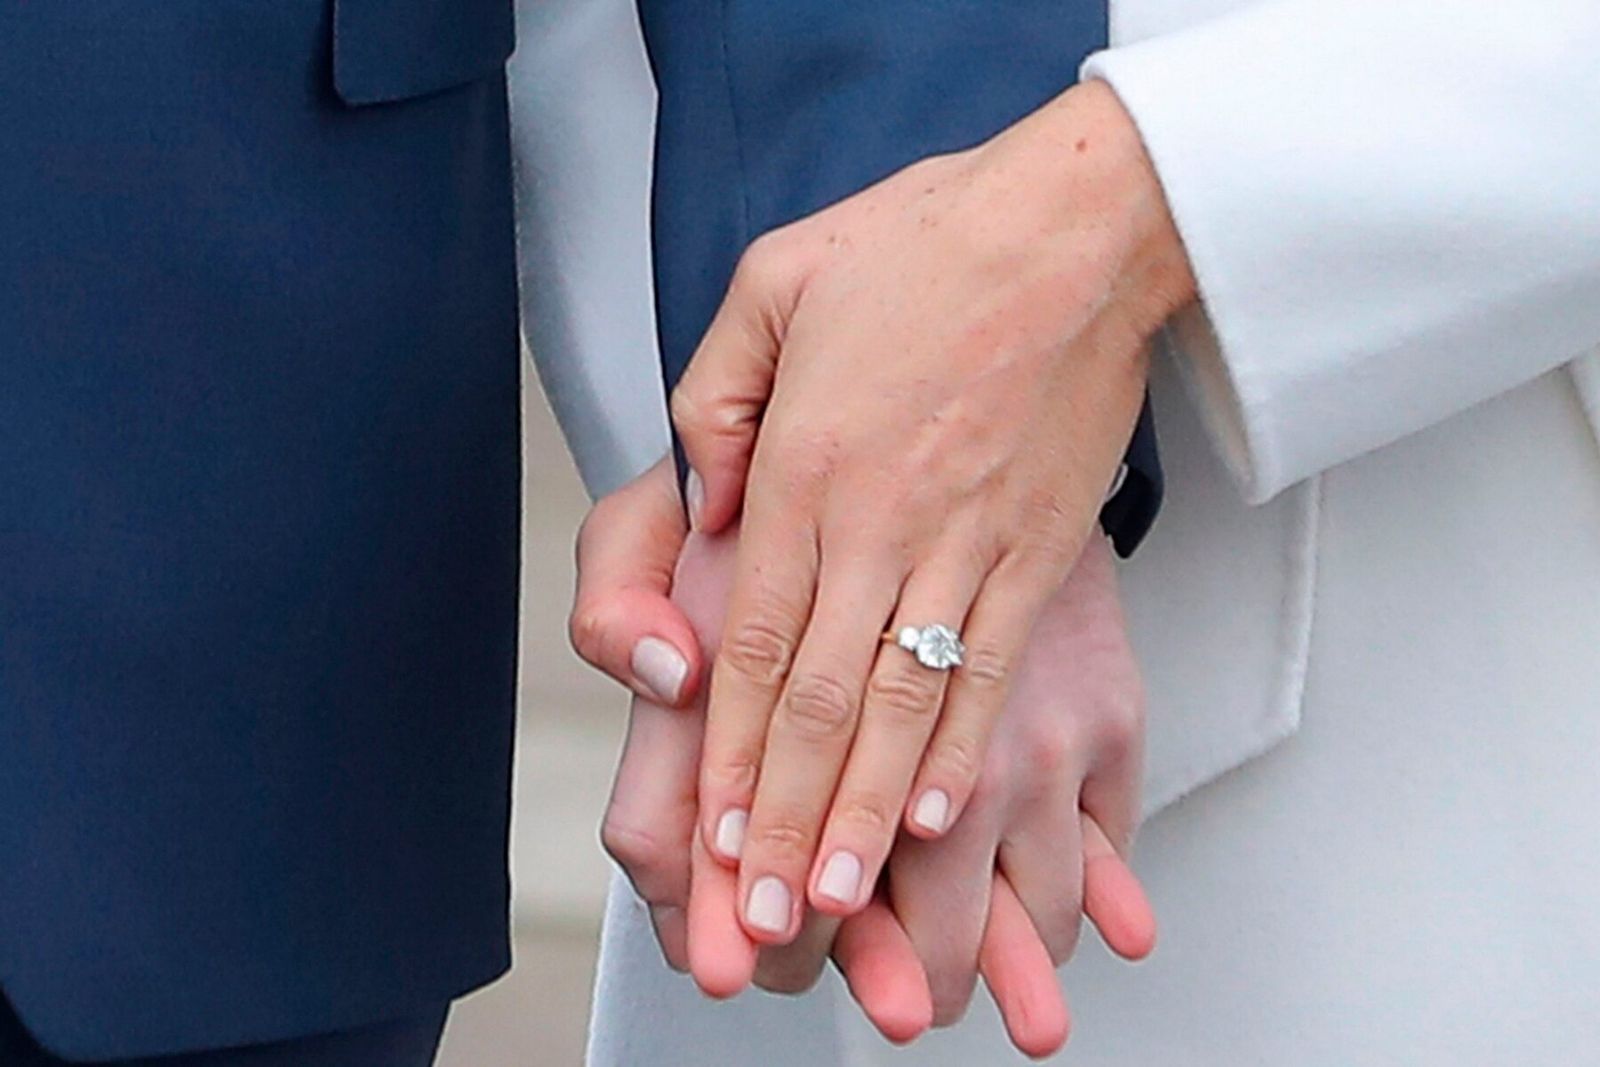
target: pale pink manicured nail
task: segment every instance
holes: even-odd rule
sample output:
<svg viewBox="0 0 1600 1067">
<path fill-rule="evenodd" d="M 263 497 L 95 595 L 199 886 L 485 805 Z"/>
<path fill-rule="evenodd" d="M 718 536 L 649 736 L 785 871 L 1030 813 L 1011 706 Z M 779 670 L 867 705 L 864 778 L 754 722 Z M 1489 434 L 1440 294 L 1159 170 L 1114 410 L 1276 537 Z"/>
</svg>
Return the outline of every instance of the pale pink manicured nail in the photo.
<svg viewBox="0 0 1600 1067">
<path fill-rule="evenodd" d="M 705 496 L 703 481 L 695 470 L 691 469 L 686 477 L 685 486 L 685 499 L 691 528 L 698 530 L 700 528 Z"/>
<path fill-rule="evenodd" d="M 757 880 L 752 887 L 746 906 L 746 920 L 753 927 L 771 933 L 783 933 L 789 926 L 792 899 L 789 889 L 781 879 L 775 876 L 766 876 Z"/>
<path fill-rule="evenodd" d="M 738 809 L 733 809 L 724 813 L 718 821 L 714 843 L 717 850 L 724 858 L 737 859 L 741 856 L 748 819 L 748 812 Z"/>
<path fill-rule="evenodd" d="M 839 851 L 830 856 L 824 866 L 817 885 L 819 894 L 841 903 L 854 904 L 858 896 L 862 874 L 862 864 L 857 856 L 847 851 Z"/>
<path fill-rule="evenodd" d="M 677 703 L 688 669 L 687 661 L 669 642 L 656 637 L 644 637 L 635 644 L 631 657 L 631 668 L 636 678 L 657 699 L 667 704 Z"/>
<path fill-rule="evenodd" d="M 929 832 L 942 833 L 945 829 L 948 821 L 950 809 L 950 797 L 943 789 L 928 789 L 918 800 L 912 811 L 912 822 Z"/>
</svg>

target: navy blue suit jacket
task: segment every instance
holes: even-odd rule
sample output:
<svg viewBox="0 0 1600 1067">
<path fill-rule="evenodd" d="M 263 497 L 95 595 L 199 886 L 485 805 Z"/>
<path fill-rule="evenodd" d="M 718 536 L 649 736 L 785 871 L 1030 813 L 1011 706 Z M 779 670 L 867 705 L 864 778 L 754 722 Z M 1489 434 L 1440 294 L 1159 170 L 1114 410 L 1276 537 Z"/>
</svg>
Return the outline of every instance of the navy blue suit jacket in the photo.
<svg viewBox="0 0 1600 1067">
<path fill-rule="evenodd" d="M 511 0 L 8 0 L 0 5 L 0 989 L 45 1046 L 76 1058 L 131 1057 L 306 1034 L 420 1010 L 490 978 L 507 965 L 505 852 L 518 592 L 518 350 L 504 61 L 513 44 Z"/>
<path fill-rule="evenodd" d="M 818 210 L 928 155 L 969 147 L 1000 131 L 1072 85 L 1082 59 L 1106 43 L 1107 0 L 638 0 L 659 96 L 653 218 L 659 334 L 668 387 L 676 383 L 720 302 L 739 255 L 755 236 Z M 1128 451 L 1129 477 L 1100 517 L 1122 555 L 1131 554 L 1159 511 L 1163 485 L 1154 428 L 1147 406 Z"/>
</svg>

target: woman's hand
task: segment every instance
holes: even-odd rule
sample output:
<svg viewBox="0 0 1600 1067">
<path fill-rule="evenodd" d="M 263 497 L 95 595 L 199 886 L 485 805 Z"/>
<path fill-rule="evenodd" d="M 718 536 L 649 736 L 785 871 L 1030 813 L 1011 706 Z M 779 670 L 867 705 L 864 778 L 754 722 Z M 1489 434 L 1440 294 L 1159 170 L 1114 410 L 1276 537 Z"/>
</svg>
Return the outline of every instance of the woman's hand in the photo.
<svg viewBox="0 0 1600 1067">
<path fill-rule="evenodd" d="M 721 863 L 739 864 L 741 916 L 749 935 L 766 944 L 794 938 L 805 901 L 836 915 L 864 907 L 899 826 L 929 839 L 948 832 L 967 804 L 1014 670 L 1040 608 L 1077 560 L 1120 460 L 1143 398 L 1148 336 L 1193 293 L 1193 282 L 1152 170 L 1130 121 L 1105 86 L 1081 86 L 978 149 L 926 161 L 752 246 L 673 401 L 673 416 L 698 479 L 690 507 L 699 530 L 721 530 L 744 503 L 743 532 L 722 649 L 715 662 L 700 791 L 702 834 Z M 951 674 L 930 669 L 879 635 L 933 622 L 963 630 L 965 662 Z"/>
</svg>

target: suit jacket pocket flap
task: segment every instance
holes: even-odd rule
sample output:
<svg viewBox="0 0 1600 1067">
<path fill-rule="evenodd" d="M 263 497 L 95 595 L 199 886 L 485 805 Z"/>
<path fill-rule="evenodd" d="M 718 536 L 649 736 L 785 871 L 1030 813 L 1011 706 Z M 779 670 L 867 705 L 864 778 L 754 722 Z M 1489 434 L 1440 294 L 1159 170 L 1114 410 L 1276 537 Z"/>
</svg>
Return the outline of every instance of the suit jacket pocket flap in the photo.
<svg viewBox="0 0 1600 1067">
<path fill-rule="evenodd" d="M 335 0 L 333 16 L 333 72 L 335 89 L 342 100 L 351 105 L 379 103 L 428 94 L 493 74 L 502 68 L 514 45 L 513 0 Z"/>
</svg>

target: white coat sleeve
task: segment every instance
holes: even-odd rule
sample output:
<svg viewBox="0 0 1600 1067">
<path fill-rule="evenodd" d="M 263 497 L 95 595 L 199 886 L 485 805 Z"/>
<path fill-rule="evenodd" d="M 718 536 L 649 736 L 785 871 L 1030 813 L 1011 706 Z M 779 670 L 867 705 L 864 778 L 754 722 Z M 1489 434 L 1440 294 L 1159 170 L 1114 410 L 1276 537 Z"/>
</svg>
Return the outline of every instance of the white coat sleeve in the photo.
<svg viewBox="0 0 1600 1067">
<path fill-rule="evenodd" d="M 1156 167 L 1197 276 L 1202 301 L 1184 332 L 1209 342 L 1184 348 L 1210 429 L 1250 502 L 1261 502 L 1307 476 L 1398 439 L 1583 355 L 1600 343 L 1600 0 L 1269 0 L 1185 29 L 1094 55 L 1083 74 L 1108 82 L 1134 118 Z"/>
</svg>

